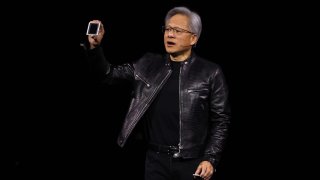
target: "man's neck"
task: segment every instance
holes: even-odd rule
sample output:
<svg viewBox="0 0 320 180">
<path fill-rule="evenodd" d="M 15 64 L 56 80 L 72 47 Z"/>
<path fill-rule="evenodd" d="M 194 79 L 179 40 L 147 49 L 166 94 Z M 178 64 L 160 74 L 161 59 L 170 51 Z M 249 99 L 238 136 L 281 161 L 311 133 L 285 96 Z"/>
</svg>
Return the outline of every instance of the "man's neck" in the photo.
<svg viewBox="0 0 320 180">
<path fill-rule="evenodd" d="M 170 59 L 173 61 L 181 62 L 186 60 L 190 57 L 191 53 L 191 50 L 184 53 L 180 54 L 170 54 Z"/>
</svg>

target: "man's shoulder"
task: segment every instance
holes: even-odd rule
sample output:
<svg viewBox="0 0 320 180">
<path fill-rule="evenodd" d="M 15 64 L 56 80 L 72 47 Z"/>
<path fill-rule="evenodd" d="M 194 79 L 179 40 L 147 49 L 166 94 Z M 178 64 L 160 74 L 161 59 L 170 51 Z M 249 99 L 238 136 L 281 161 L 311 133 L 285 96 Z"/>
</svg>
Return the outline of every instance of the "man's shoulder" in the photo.
<svg viewBox="0 0 320 180">
<path fill-rule="evenodd" d="M 137 72 L 138 71 L 142 72 L 154 70 L 154 68 L 159 68 L 165 64 L 164 62 L 165 60 L 165 55 L 163 54 L 147 52 L 143 55 L 136 61 L 133 64 L 133 65 Z"/>
<path fill-rule="evenodd" d="M 163 61 L 164 57 L 164 55 L 159 53 L 148 52 L 146 53 L 139 58 L 136 62 L 136 64 L 140 64 L 142 63 L 144 64 L 149 63 L 153 63 L 161 61 Z"/>
<path fill-rule="evenodd" d="M 196 55 L 195 54 L 196 61 L 197 63 L 205 68 L 212 69 L 219 69 L 221 68 L 220 65 L 213 60 L 210 60 L 206 58 Z"/>
<path fill-rule="evenodd" d="M 146 60 L 152 60 L 159 59 L 163 59 L 164 55 L 159 53 L 148 52 L 144 54 L 141 58 L 141 59 Z"/>
</svg>

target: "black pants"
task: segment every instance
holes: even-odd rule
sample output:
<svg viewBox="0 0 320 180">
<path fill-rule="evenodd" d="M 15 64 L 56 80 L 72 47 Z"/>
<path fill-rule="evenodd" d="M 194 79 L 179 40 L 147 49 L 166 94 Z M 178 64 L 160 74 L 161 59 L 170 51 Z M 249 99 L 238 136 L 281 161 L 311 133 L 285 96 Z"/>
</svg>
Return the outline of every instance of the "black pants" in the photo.
<svg viewBox="0 0 320 180">
<path fill-rule="evenodd" d="M 146 154 L 145 171 L 145 180 L 193 180 L 193 174 L 195 173 L 196 169 L 201 161 L 201 159 L 199 158 L 193 159 L 189 159 L 173 158 L 172 155 L 166 153 L 158 152 L 152 150 L 148 150 Z"/>
</svg>

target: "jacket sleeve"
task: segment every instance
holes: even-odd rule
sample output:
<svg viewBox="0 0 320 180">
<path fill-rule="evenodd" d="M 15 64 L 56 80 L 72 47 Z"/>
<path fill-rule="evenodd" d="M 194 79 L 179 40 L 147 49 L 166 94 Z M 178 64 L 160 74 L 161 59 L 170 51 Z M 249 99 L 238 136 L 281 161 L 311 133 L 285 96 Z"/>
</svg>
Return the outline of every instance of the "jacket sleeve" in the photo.
<svg viewBox="0 0 320 180">
<path fill-rule="evenodd" d="M 221 157 L 222 152 L 224 148 L 226 139 L 227 138 L 230 121 L 230 108 L 228 100 L 228 88 L 225 79 L 224 75 L 219 65 L 217 69 L 211 77 L 211 83 L 210 106 L 210 111 L 209 133 L 207 144 L 206 146 L 204 159 L 212 163 L 214 167 L 216 167 Z"/>
<path fill-rule="evenodd" d="M 127 63 L 119 65 L 113 65 L 109 62 L 106 59 L 104 55 L 103 49 L 100 47 L 98 47 L 91 50 L 89 50 L 88 55 L 89 63 L 91 67 L 91 70 L 95 78 L 99 81 L 105 83 L 105 82 L 110 84 L 114 82 L 114 80 L 120 79 L 127 80 L 133 80 L 134 78 L 134 71 L 133 67 L 134 66 L 129 63 Z"/>
</svg>

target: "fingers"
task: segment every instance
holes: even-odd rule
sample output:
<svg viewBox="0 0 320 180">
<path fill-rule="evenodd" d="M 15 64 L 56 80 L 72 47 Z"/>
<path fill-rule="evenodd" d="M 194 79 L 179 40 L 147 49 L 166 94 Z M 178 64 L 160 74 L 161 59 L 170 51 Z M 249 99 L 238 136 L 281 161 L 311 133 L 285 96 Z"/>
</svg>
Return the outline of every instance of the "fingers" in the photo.
<svg viewBox="0 0 320 180">
<path fill-rule="evenodd" d="M 96 23 L 101 23 L 101 21 L 99 20 L 92 20 L 89 22 Z"/>
<path fill-rule="evenodd" d="M 209 169 L 211 168 L 203 168 L 201 173 L 200 176 L 205 179 L 210 179 L 213 174 L 213 171 Z"/>
<path fill-rule="evenodd" d="M 97 40 L 97 36 L 95 35 L 90 35 L 88 36 L 94 40 Z"/>
<path fill-rule="evenodd" d="M 195 174 L 199 174 L 203 179 L 208 180 L 211 178 L 214 172 L 214 168 L 211 163 L 207 161 L 204 161 L 200 163 L 195 173 Z"/>
</svg>

